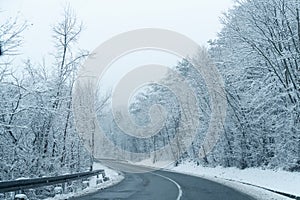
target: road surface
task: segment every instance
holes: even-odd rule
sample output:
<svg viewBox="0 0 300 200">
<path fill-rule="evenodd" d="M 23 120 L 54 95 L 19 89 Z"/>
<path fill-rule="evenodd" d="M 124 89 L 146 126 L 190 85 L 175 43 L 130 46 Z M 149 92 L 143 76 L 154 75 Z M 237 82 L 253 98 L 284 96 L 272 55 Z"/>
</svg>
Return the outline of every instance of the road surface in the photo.
<svg viewBox="0 0 300 200">
<path fill-rule="evenodd" d="M 177 173 L 164 171 L 159 170 L 159 171 L 139 173 L 124 173 L 125 179 L 117 185 L 111 187 L 92 194 L 75 198 L 72 198 L 72 200 L 126 200 L 191 200 L 254 200 L 254 198 L 226 186 L 204 179 L 197 177 Z"/>
</svg>

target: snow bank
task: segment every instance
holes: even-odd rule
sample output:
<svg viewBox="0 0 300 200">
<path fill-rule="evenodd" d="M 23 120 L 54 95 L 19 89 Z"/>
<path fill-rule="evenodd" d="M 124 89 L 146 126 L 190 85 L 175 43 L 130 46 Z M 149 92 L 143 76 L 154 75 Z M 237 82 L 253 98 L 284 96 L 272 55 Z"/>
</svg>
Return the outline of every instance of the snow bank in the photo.
<svg viewBox="0 0 300 200">
<path fill-rule="evenodd" d="M 118 183 L 124 179 L 124 178 L 120 173 L 113 170 L 100 164 L 101 163 L 94 163 L 93 169 L 95 170 L 100 169 L 104 169 L 105 171 L 105 175 L 110 179 L 97 185 L 96 182 L 97 182 L 97 178 L 96 177 L 92 177 L 89 182 L 89 187 L 80 191 L 78 191 L 75 193 L 62 194 L 57 195 L 53 198 L 48 198 L 45 200 L 64 200 L 73 197 L 77 197 L 91 193 L 97 192 L 99 190 L 109 187 Z"/>
<path fill-rule="evenodd" d="M 227 168 L 219 167 L 213 168 L 198 166 L 190 162 L 186 162 L 176 167 L 168 168 L 177 172 L 199 176 L 229 185 L 253 196 L 259 199 L 277 199 L 290 199 L 255 187 L 243 185 L 238 182 L 248 183 L 254 185 L 290 194 L 297 196 L 300 196 L 300 172 L 290 172 L 278 170 L 264 170 L 255 168 L 251 168 L 242 170 L 235 168 Z"/>
<path fill-rule="evenodd" d="M 24 194 L 16 194 L 15 197 L 16 200 L 20 199 L 21 200 L 21 199 L 24 200 L 28 200 L 27 196 Z"/>
</svg>

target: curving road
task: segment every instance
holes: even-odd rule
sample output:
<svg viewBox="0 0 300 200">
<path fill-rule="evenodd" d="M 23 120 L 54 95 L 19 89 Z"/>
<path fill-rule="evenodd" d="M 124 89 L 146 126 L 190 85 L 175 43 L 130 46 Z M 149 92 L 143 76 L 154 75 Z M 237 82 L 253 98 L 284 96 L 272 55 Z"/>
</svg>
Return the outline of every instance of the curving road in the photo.
<svg viewBox="0 0 300 200">
<path fill-rule="evenodd" d="M 92 194 L 76 198 L 71 198 L 74 200 L 114 200 L 118 199 L 123 200 L 123 199 L 134 200 L 206 200 L 254 200 L 254 198 L 221 184 L 197 177 L 171 172 L 163 171 L 159 170 L 154 172 L 128 173 L 124 173 L 125 179 L 117 185 L 111 187 Z M 131 168 L 128 164 L 127 168 Z"/>
</svg>

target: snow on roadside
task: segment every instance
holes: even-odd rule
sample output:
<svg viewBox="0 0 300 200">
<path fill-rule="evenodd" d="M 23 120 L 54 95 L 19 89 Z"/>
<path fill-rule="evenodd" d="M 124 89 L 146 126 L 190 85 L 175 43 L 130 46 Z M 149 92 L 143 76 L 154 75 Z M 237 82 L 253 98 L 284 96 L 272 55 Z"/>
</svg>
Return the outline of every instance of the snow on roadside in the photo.
<svg viewBox="0 0 300 200">
<path fill-rule="evenodd" d="M 168 168 L 171 170 L 182 173 L 194 175 L 209 179 L 230 186 L 250 195 L 256 198 L 265 200 L 270 199 L 290 199 L 259 188 L 252 186 L 241 184 L 236 181 L 243 182 L 259 186 L 278 191 L 300 196 L 300 172 L 290 172 L 278 170 L 277 171 L 271 170 L 264 170 L 255 168 L 251 168 L 242 170 L 235 168 L 228 168 L 218 167 L 214 168 L 198 166 L 191 162 L 187 162 L 175 167 Z M 229 179 L 233 181 L 225 180 Z"/>
<path fill-rule="evenodd" d="M 77 193 L 59 194 L 52 198 L 48 198 L 45 200 L 64 200 L 73 197 L 77 197 L 85 195 L 91 193 L 97 192 L 97 191 L 111 186 L 116 184 L 120 182 L 124 179 L 124 176 L 120 173 L 98 163 L 94 163 L 93 168 L 95 169 L 93 170 L 104 169 L 105 171 L 105 176 L 110 178 L 109 179 L 109 180 L 104 182 L 97 185 L 96 182 L 97 177 L 92 177 L 89 182 L 90 186 L 83 190 L 75 192 Z"/>
<path fill-rule="evenodd" d="M 161 168 L 165 168 L 173 164 L 175 162 L 173 161 L 169 160 L 159 161 L 155 161 L 157 162 L 153 163 L 153 158 L 148 158 L 150 159 L 146 159 L 138 162 L 131 162 L 129 161 L 128 163 L 139 166 L 143 166 L 156 168 L 161 169 Z"/>
</svg>

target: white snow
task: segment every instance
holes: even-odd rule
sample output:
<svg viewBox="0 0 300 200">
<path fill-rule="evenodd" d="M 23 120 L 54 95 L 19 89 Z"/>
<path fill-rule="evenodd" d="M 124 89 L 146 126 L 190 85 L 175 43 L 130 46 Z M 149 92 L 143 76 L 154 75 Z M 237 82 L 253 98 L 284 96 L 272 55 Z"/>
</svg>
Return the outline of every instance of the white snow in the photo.
<svg viewBox="0 0 300 200">
<path fill-rule="evenodd" d="M 110 180 L 101 183 L 97 185 L 96 182 L 97 178 L 96 177 L 92 177 L 89 182 L 89 187 L 80 191 L 75 192 L 77 193 L 59 194 L 57 195 L 53 198 L 48 198 L 45 200 L 64 200 L 73 197 L 78 197 L 87 194 L 96 192 L 99 190 L 109 187 L 118 183 L 124 179 L 124 178 L 121 173 L 115 171 L 107 167 L 102 165 L 99 163 L 94 163 L 93 169 L 95 170 L 100 169 L 104 169 L 105 171 L 105 176 L 110 178 L 108 179 Z"/>
<path fill-rule="evenodd" d="M 239 182 L 247 183 L 266 188 L 286 193 L 292 194 L 296 196 L 300 196 L 300 172 L 290 172 L 279 170 L 266 170 L 255 168 L 251 168 L 242 170 L 235 168 L 227 168 L 219 167 L 213 168 L 207 167 L 197 166 L 192 162 L 186 162 L 176 167 L 169 168 L 170 170 L 182 173 L 199 176 L 228 185 L 251 195 L 258 199 L 290 199 L 259 188 L 242 184 Z"/>
<path fill-rule="evenodd" d="M 28 199 L 26 195 L 24 194 L 16 194 L 15 197 L 15 199 L 22 199 L 27 200 Z"/>
<path fill-rule="evenodd" d="M 174 162 L 175 161 L 167 160 L 162 161 L 158 161 L 154 163 L 153 162 L 153 158 L 148 158 L 150 159 L 146 159 L 138 162 L 127 162 L 134 165 L 146 166 L 149 167 L 161 169 L 159 168 L 165 168 L 173 164 Z"/>
<path fill-rule="evenodd" d="M 26 180 L 31 178 L 28 177 L 20 177 L 18 178 L 14 180 Z"/>
</svg>

